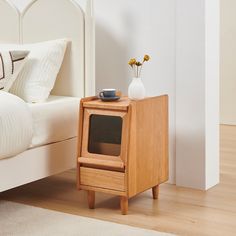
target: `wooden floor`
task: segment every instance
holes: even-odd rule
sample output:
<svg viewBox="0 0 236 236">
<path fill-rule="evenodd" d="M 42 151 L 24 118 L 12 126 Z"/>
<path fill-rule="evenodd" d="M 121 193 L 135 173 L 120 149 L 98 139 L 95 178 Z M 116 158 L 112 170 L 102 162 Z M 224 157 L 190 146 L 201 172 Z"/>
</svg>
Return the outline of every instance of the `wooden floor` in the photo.
<svg viewBox="0 0 236 236">
<path fill-rule="evenodd" d="M 173 233 L 180 235 L 215 235 L 225 236 L 236 235 L 236 127 L 228 126 L 221 126 L 221 183 L 215 187 L 206 192 L 178 187 L 168 184 L 162 185 L 160 189 L 160 196 L 159 200 L 152 200 L 151 191 L 148 191 L 130 200 L 129 213 L 126 217 L 120 214 L 119 205 L 119 198 L 113 196 L 100 193 L 96 194 L 96 210 L 88 210 L 86 195 L 84 191 L 78 192 L 75 187 L 75 171 L 71 171 L 11 190 L 0 194 L 0 198 L 3 199 L 54 210 L 84 216 L 110 221 L 161 231 Z"/>
</svg>

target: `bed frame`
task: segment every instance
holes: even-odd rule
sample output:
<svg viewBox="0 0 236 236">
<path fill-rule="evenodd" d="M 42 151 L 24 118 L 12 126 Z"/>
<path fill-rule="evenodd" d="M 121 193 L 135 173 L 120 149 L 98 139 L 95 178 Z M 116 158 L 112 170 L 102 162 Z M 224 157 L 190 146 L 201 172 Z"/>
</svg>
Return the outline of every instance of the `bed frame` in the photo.
<svg viewBox="0 0 236 236">
<path fill-rule="evenodd" d="M 59 95 L 78 97 L 90 96 L 95 94 L 95 52 L 93 6 L 93 0 L 87 0 L 86 6 L 83 11 L 81 7 L 75 0 L 33 0 L 21 14 L 10 1 L 4 0 L 0 0 L 0 14 L 1 18 L 0 25 L 0 43 L 31 43 L 61 38 L 68 38 L 71 42 L 68 48 L 52 94 Z M 14 157 L 0 160 L 0 192 L 55 174 L 68 170 L 76 166 L 77 148 L 77 138 L 73 138 L 68 140 L 30 149 Z"/>
</svg>

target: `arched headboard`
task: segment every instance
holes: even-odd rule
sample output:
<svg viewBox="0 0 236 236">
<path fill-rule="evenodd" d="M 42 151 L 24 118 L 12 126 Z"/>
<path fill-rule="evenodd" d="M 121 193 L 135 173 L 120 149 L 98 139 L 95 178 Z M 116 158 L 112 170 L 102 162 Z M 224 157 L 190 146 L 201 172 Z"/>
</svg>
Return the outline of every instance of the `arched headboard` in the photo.
<svg viewBox="0 0 236 236">
<path fill-rule="evenodd" d="M 1 29 L 0 36 L 0 43 L 32 43 L 56 39 L 63 38 L 69 39 L 70 43 L 68 46 L 65 57 L 54 88 L 51 94 L 70 96 L 82 97 L 96 94 L 95 93 L 95 52 L 94 29 L 93 6 L 93 0 L 87 0 L 86 10 L 84 12 L 75 0 L 33 0 L 21 14 L 9 1 L 4 0 L 0 0 L 0 14 L 1 18 L 0 25 Z"/>
</svg>

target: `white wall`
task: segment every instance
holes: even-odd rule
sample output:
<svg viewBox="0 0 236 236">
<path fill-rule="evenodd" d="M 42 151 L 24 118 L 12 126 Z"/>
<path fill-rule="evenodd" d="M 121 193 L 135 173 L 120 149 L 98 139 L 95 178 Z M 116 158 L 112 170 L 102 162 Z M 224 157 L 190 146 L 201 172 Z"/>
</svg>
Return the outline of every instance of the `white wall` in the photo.
<svg viewBox="0 0 236 236">
<path fill-rule="evenodd" d="M 126 94 L 132 75 L 127 64 L 130 57 L 142 57 L 145 53 L 150 54 L 152 60 L 145 65 L 142 76 L 144 83 L 149 95 L 169 94 L 170 102 L 170 182 L 174 183 L 176 176 L 178 185 L 205 189 L 217 182 L 218 150 L 217 141 L 218 137 L 217 120 L 217 79 L 213 81 L 218 69 L 217 61 L 210 59 L 217 58 L 218 53 L 217 42 L 210 47 L 209 43 L 212 38 L 217 37 L 217 8 L 218 0 L 94 0 L 95 4 L 96 32 L 96 73 L 97 91 L 105 87 L 114 87 Z M 31 0 L 12 0 L 22 9 Z M 213 86 L 212 95 L 212 100 L 206 98 L 210 93 L 209 86 Z M 208 184 L 209 176 L 214 176 Z M 208 166 L 212 160 L 215 165 Z M 213 13 L 209 15 L 212 7 Z M 213 26 L 213 30 L 207 32 Z M 177 147 L 174 140 L 177 139 Z M 209 66 L 210 70 L 205 69 Z M 86 0 L 77 0 L 81 2 Z"/>
<path fill-rule="evenodd" d="M 176 52 L 176 181 L 177 185 L 202 189 L 207 189 L 213 186 L 219 182 L 219 0 L 177 0 L 177 28 L 176 39 L 177 43 Z"/>
<path fill-rule="evenodd" d="M 236 51 L 236 0 L 221 0 L 221 82 L 220 86 L 221 98 L 221 102 L 220 106 L 221 110 L 221 123 L 223 124 L 236 125 L 236 104 L 235 106 L 236 98 L 236 61 L 235 59 Z"/>
<path fill-rule="evenodd" d="M 177 0 L 177 42 L 176 55 L 177 59 L 176 66 L 176 109 L 176 158 L 176 181 L 178 185 L 189 186 L 193 185 L 198 188 L 204 184 L 205 174 L 205 168 L 202 168 L 205 157 L 204 151 L 205 147 L 204 141 L 205 137 L 205 126 L 204 122 L 205 110 L 205 84 L 204 86 L 205 78 L 204 74 L 205 64 L 205 56 L 204 52 L 205 42 L 205 37 L 204 4 L 204 0 Z"/>
</svg>

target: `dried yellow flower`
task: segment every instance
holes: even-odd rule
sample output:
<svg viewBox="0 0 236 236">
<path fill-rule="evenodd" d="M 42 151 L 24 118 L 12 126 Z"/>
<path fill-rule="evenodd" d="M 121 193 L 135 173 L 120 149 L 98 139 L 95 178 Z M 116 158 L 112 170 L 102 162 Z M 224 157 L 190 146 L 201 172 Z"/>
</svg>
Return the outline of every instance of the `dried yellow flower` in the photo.
<svg viewBox="0 0 236 236">
<path fill-rule="evenodd" d="M 144 62 L 145 62 L 150 60 L 150 56 L 148 55 L 144 55 L 143 60 L 142 62 L 137 61 L 135 58 L 130 59 L 130 61 L 128 63 L 132 68 L 134 75 L 134 77 L 140 77 L 140 76 Z"/>
<path fill-rule="evenodd" d="M 136 60 L 137 59 L 134 58 L 130 59 L 131 60 L 127 63 L 131 66 L 132 66 L 136 64 Z"/>
<path fill-rule="evenodd" d="M 150 60 L 150 56 L 149 55 L 145 55 L 143 61 L 149 61 Z"/>
</svg>

